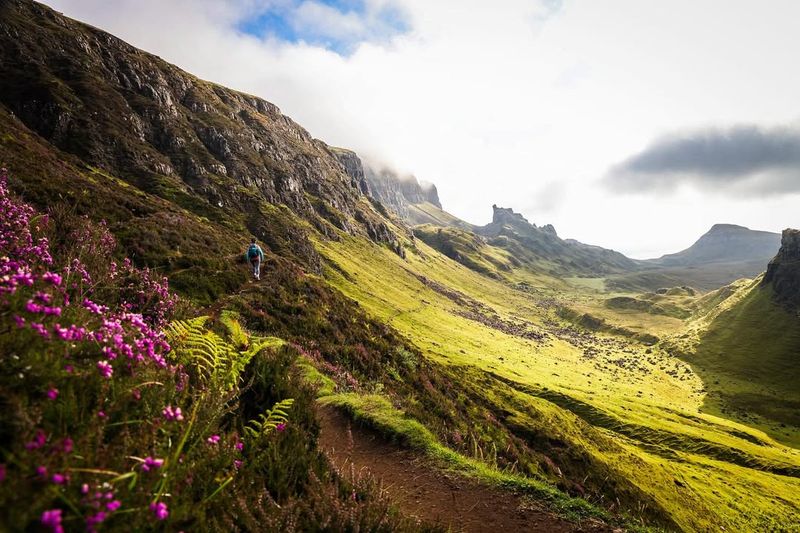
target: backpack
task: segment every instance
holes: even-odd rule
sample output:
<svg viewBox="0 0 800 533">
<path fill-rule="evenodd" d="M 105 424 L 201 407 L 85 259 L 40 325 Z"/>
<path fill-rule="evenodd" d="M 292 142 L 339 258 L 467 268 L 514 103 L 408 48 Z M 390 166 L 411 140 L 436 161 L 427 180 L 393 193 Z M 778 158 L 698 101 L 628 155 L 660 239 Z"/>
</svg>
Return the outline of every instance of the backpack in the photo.
<svg viewBox="0 0 800 533">
<path fill-rule="evenodd" d="M 259 258 L 259 247 L 255 244 L 251 244 L 248 249 L 247 255 L 248 259 L 252 260 L 257 258 L 258 256 Z"/>
</svg>

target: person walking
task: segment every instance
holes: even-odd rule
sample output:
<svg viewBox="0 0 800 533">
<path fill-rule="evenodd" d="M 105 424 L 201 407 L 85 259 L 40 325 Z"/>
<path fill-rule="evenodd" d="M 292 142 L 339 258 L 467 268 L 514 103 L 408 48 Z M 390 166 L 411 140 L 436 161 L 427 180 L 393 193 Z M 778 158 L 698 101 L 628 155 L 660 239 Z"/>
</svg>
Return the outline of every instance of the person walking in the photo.
<svg viewBox="0 0 800 533">
<path fill-rule="evenodd" d="M 264 258 L 263 251 L 256 241 L 256 238 L 252 238 L 246 253 L 246 257 L 252 268 L 253 275 L 256 280 L 260 280 L 260 272 L 261 264 Z"/>
</svg>

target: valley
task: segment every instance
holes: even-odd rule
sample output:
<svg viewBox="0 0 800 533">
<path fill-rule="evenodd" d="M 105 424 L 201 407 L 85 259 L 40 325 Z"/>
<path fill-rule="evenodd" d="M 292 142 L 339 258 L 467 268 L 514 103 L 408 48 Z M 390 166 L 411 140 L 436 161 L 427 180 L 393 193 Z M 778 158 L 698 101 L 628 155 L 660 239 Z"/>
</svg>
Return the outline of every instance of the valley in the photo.
<svg viewBox="0 0 800 533">
<path fill-rule="evenodd" d="M 796 229 L 779 234 L 718 223 L 687 250 L 647 261 L 631 259 L 620 252 L 560 237 L 555 226 L 530 221 L 510 208 L 492 205 L 492 222 L 477 227 L 445 211 L 435 185 L 362 160 L 355 151 L 327 145 L 263 99 L 204 81 L 91 26 L 72 20 L 30 0 L 0 3 L 0 166 L 4 166 L 2 265 L 26 259 L 47 289 L 17 281 L 18 270 L 5 276 L 0 345 L 9 372 L 3 379 L 1 529 L 20 531 L 45 525 L 41 512 L 58 507 L 71 531 L 98 518 L 79 483 L 114 487 L 137 527 L 174 529 L 251 531 L 268 525 L 276 530 L 436 531 L 442 524 L 406 491 L 392 495 L 392 480 L 343 475 L 341 447 L 350 431 L 365 448 L 360 466 L 395 451 L 436 487 L 459 475 L 475 502 L 485 493 L 515 517 L 505 522 L 524 529 L 528 516 L 567 530 L 628 531 L 798 531 L 800 508 L 800 236 Z M 141 307 L 155 338 L 170 340 L 158 365 L 137 372 L 117 361 L 116 376 L 97 343 L 51 345 L 67 319 L 88 324 L 117 308 L 126 321 Z M 45 426 L 49 435 L 72 435 L 80 452 L 49 457 L 36 441 Z M 252 280 L 242 253 L 252 234 L 265 249 L 261 280 Z M 73 277 L 84 262 L 90 274 L 57 292 L 51 268 Z M 34 255 L 16 240 L 43 236 L 54 253 Z M 49 483 L 39 470 L 48 460 L 75 479 Z M 124 530 L 129 524 L 117 506 L 106 515 L 108 530 Z M 54 295 L 64 300 L 64 317 L 45 306 Z M 165 300 L 171 309 L 150 319 L 150 304 Z M 172 408 L 181 401 L 189 423 L 179 426 Z M 129 286 L 115 273 L 118 263 L 133 272 Z M 140 463 L 169 472 L 157 481 Z M 419 490 L 415 476 L 397 474 L 400 481 Z M 463 521 L 477 531 L 482 525 L 480 514 Z M 76 374 L 60 357 L 78 360 Z M 387 476 L 402 469 L 381 462 Z M 441 510 L 445 497 L 429 491 Z M 169 501 L 171 518 L 156 504 Z"/>
</svg>

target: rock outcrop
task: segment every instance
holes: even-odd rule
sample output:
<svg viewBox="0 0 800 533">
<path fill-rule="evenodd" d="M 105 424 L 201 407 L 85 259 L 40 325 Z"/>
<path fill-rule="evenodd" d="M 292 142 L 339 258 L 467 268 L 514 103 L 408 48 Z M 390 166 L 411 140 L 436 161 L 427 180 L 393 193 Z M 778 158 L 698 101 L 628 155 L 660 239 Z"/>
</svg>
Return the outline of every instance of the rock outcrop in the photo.
<svg viewBox="0 0 800 533">
<path fill-rule="evenodd" d="M 335 239 L 334 228 L 390 244 L 398 239 L 364 195 L 368 190 L 363 173 L 359 178 L 356 154 L 339 154 L 282 113 L 277 106 L 262 99 L 198 79 L 176 67 L 105 32 L 70 19 L 30 0 L 7 0 L 0 3 L 0 104 L 31 130 L 63 152 L 74 155 L 84 163 L 126 181 L 147 192 L 172 200 L 178 195 L 188 199 L 184 206 L 206 217 L 246 216 L 249 230 L 266 239 L 262 213 L 264 203 L 288 206 L 294 215 L 307 220 L 324 235 Z"/>
<path fill-rule="evenodd" d="M 414 175 L 403 175 L 387 167 L 378 167 L 368 164 L 364 166 L 365 177 L 369 184 L 370 192 L 373 197 L 404 219 L 409 219 L 409 206 L 428 202 L 441 209 L 441 205 L 436 187 L 432 184 L 421 184 Z"/>
<path fill-rule="evenodd" d="M 776 300 L 795 308 L 800 307 L 800 230 L 794 229 L 785 229 L 782 234 L 781 247 L 777 254 L 769 263 L 762 284 L 772 286 Z"/>
<path fill-rule="evenodd" d="M 555 266 L 551 267 L 552 275 L 572 275 L 601 276 L 609 274 L 632 271 L 638 269 L 638 264 L 621 253 L 596 246 L 587 245 L 571 239 L 561 239 L 553 226 L 549 224 L 539 227 L 528 221 L 521 213 L 516 213 L 511 209 L 493 205 L 493 218 L 491 223 L 474 231 L 487 238 L 490 244 L 506 249 L 518 263 L 548 263 Z"/>
</svg>

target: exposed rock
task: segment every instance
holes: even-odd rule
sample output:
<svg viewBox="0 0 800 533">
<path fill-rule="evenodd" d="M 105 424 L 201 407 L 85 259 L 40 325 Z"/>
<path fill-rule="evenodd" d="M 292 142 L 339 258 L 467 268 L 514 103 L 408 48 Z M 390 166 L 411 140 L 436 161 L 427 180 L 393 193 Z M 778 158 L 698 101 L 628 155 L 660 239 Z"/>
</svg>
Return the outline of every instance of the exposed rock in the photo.
<svg viewBox="0 0 800 533">
<path fill-rule="evenodd" d="M 276 106 L 259 98 L 205 82 L 102 31 L 70 19 L 30 0 L 7 0 L 0 3 L 0 104 L 55 147 L 151 193 L 164 195 L 160 180 L 164 175 L 178 180 L 200 201 L 189 206 L 203 216 L 222 208 L 246 215 L 250 232 L 263 231 L 256 222 L 264 202 L 289 206 L 294 214 L 309 221 L 315 227 L 334 227 L 391 245 L 399 239 L 363 195 L 368 191 L 365 177 L 353 179 L 349 172 L 358 173 L 355 154 L 344 159 L 281 112 Z"/>
<path fill-rule="evenodd" d="M 368 164 L 364 166 L 364 173 L 369 185 L 371 196 L 379 201 L 404 219 L 409 219 L 409 206 L 428 202 L 441 209 L 441 205 L 436 187 L 428 182 L 423 185 L 412 175 L 402 175 L 391 169 L 386 167 L 377 168 Z"/>
<path fill-rule="evenodd" d="M 794 229 L 785 229 L 782 234 L 781 245 L 779 252 L 770 262 L 762 282 L 763 285 L 772 285 L 775 297 L 779 302 L 786 304 L 795 308 L 800 307 L 800 230 Z"/>
</svg>

